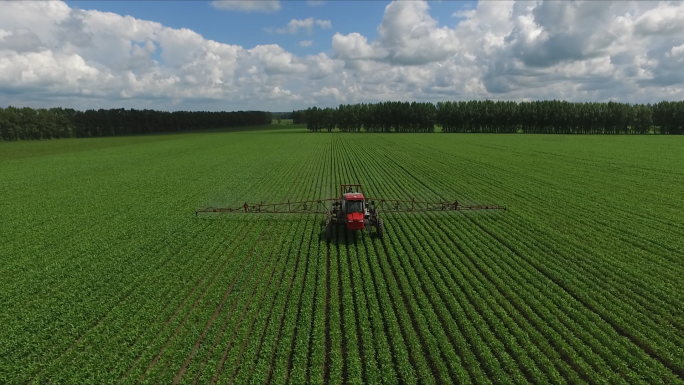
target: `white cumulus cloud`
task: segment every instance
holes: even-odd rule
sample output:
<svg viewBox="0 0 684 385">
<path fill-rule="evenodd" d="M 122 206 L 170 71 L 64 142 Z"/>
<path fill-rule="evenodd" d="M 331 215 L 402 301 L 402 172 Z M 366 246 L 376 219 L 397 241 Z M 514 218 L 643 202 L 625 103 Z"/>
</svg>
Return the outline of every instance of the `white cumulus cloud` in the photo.
<svg viewBox="0 0 684 385">
<path fill-rule="evenodd" d="M 330 20 L 316 20 L 312 17 L 308 17 L 310 18 L 300 20 L 296 19 L 292 19 L 285 27 L 277 29 L 276 32 L 282 34 L 296 34 L 300 29 L 304 29 L 310 34 L 312 33 L 314 25 L 317 25 L 322 28 L 328 28 L 328 29 L 332 27 Z"/>
<path fill-rule="evenodd" d="M 330 20 L 316 20 L 316 24 L 320 26 L 320 27 L 324 29 L 328 29 L 332 28 L 332 24 Z"/>
<path fill-rule="evenodd" d="M 457 12 L 454 18 L 438 21 L 425 1 L 400 1 L 391 2 L 378 17 L 377 36 L 372 39 L 358 32 L 334 33 L 328 46 L 310 55 L 296 55 L 273 43 L 250 47 L 210 40 L 193 30 L 171 28 L 153 20 L 143 20 L 111 13 L 75 9 L 60 1 L 0 2 L 0 105 L 27 105 L 36 107 L 196 109 L 212 110 L 261 109 L 280 111 L 311 106 L 334 106 L 340 103 L 375 102 L 386 100 L 415 100 L 426 101 L 484 99 L 520 100 L 541 99 L 641 102 L 684 100 L 684 4 L 669 2 L 480 1 L 475 8 Z M 245 11 L 275 12 L 281 5 L 276 1 L 212 2 L 218 8 Z M 330 21 L 311 18 L 293 19 L 277 32 L 290 34 L 332 27 Z M 301 40 L 298 46 L 313 47 L 313 40 Z"/>
</svg>

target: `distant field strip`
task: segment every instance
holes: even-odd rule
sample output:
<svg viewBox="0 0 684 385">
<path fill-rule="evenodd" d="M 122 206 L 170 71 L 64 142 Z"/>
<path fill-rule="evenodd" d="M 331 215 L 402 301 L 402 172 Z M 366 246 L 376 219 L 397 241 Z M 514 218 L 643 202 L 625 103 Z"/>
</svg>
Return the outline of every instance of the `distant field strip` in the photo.
<svg viewBox="0 0 684 385">
<path fill-rule="evenodd" d="M 270 130 L 136 137 L 0 143 L 0 172 L 3 176 L 0 228 L 0 383 L 302 384 L 587 383 L 684 383 L 684 137 L 589 136 L 306 133 L 301 129 Z M 359 183 L 371 197 L 426 200 L 455 199 L 464 204 L 500 204 L 508 211 L 383 214 L 386 230 L 384 239 L 340 227 L 326 244 L 322 215 L 233 214 L 194 216 L 197 208 L 337 197 L 340 183 Z"/>
</svg>

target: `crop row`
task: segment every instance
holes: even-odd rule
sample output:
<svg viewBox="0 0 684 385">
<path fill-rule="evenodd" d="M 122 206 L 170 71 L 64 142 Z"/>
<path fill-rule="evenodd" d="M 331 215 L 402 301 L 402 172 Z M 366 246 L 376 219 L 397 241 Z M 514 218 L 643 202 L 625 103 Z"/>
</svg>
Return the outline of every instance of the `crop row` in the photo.
<svg viewBox="0 0 684 385">
<path fill-rule="evenodd" d="M 617 247 L 609 242 L 619 229 L 613 231 L 594 233 L 592 237 L 602 239 L 595 246 L 590 248 L 574 241 L 564 243 L 566 250 L 548 242 L 548 238 L 537 244 L 545 254 L 564 260 L 561 266 L 572 266 L 574 275 L 584 287 L 591 285 L 603 286 L 602 293 L 597 299 L 607 296 L 615 299 L 603 303 L 610 304 L 620 303 L 620 308 L 603 313 L 608 318 L 634 308 L 627 318 L 638 321 L 634 326 L 638 329 L 647 329 L 652 336 L 660 340 L 653 345 L 660 346 L 673 353 L 681 350 L 681 343 L 679 349 L 670 344 L 668 340 L 679 341 L 676 335 L 682 320 L 675 307 L 680 294 L 669 285 L 663 288 L 664 279 L 676 265 L 672 261 L 659 269 L 651 263 L 651 268 L 645 271 L 644 266 L 633 267 L 631 262 L 635 259 L 626 259 L 624 255 L 610 251 L 603 253 L 606 244 Z M 657 264 L 658 256 L 672 254 L 668 250 L 655 250 L 640 258 L 648 258 Z M 535 234 L 529 234 L 523 231 L 516 236 L 522 240 L 535 238 Z M 577 218 L 578 222 L 582 219 L 577 212 L 567 212 L 563 215 L 570 218 Z M 653 330 L 669 335 L 664 339 L 653 335 Z M 574 291 L 580 300 L 590 292 Z M 514 225 L 514 230 L 529 228 L 529 221 L 528 226 Z M 657 271 L 661 273 L 651 279 L 647 276 Z M 549 265 L 539 265 L 540 270 L 547 270 Z M 566 255 L 567 251 L 573 252 L 572 257 Z M 593 229 L 601 228 L 594 224 Z M 558 199 L 570 199 L 566 196 Z M 600 279 L 591 279 L 592 275 Z M 584 217 L 593 218 L 592 214 Z M 579 226 L 581 230 L 587 227 Z M 651 349 L 645 346 L 646 351 Z M 668 364 L 674 365 L 674 361 Z M 633 251 L 628 254 L 634 255 Z"/>
<path fill-rule="evenodd" d="M 420 173 L 419 168 L 420 160 L 417 158 L 401 160 L 402 156 L 396 156 L 396 162 L 401 164 L 395 166 L 396 170 L 386 170 L 385 173 L 393 173 L 393 175 L 409 168 L 414 168 L 410 171 L 412 174 L 408 182 L 402 185 L 409 185 L 411 184 L 410 180 L 417 180 L 424 179 L 424 181 L 420 181 L 424 185 L 429 185 L 441 190 L 444 191 L 450 186 L 445 186 L 446 184 L 445 179 L 441 178 L 437 170 L 441 170 L 439 166 L 434 164 L 430 165 L 433 172 L 429 173 Z M 535 239 L 542 244 L 546 243 L 544 239 L 539 239 L 532 233 L 526 232 L 520 229 L 530 228 L 513 223 L 512 226 L 505 228 L 499 228 L 502 226 L 495 230 L 502 234 L 507 234 L 512 241 L 504 241 L 504 246 L 508 243 L 517 243 L 516 240 L 525 243 L 529 239 Z M 473 224 L 478 226 L 495 225 L 501 225 L 503 221 L 509 222 L 508 216 L 503 219 L 486 216 L 472 218 Z M 548 258 L 542 266 L 538 263 L 533 265 L 522 266 L 522 269 L 516 270 L 525 272 L 530 271 L 539 271 L 544 272 L 543 268 L 548 268 L 549 263 Z M 642 352 L 637 359 L 633 359 L 629 364 L 635 367 L 641 367 L 643 362 L 648 362 L 648 358 Z M 592 314 L 594 309 L 590 309 L 584 308 L 583 311 L 590 314 L 595 322 L 599 325 L 603 324 L 603 329 L 612 329 L 612 325 L 607 325 L 603 322 L 598 321 L 594 314 Z M 491 242 L 492 233 L 486 233 L 486 236 L 481 240 L 486 241 L 481 244 L 490 244 L 501 245 L 501 235 L 498 239 L 494 237 L 497 242 Z M 658 366 L 656 363 L 655 368 L 650 368 L 661 375 L 671 378 L 672 374 L 670 371 L 669 375 L 667 370 L 662 370 L 662 364 L 658 370 Z M 590 323 L 585 323 L 578 329 L 576 329 L 578 333 L 583 333 L 585 336 L 592 331 L 592 327 L 586 330 L 582 328 L 592 324 Z M 516 257 L 521 258 L 525 257 L 529 258 L 530 256 L 534 257 L 536 253 L 530 253 L 531 249 L 522 253 L 517 253 Z M 599 344 L 613 345 L 609 339 L 605 339 L 600 343 L 594 346 L 595 349 L 600 351 L 603 346 Z M 449 170 L 450 174 L 454 172 L 454 167 L 458 168 L 458 164 L 448 164 L 443 167 Z M 641 327 L 642 330 L 649 330 L 651 336 L 657 337 L 652 331 L 659 328 L 652 326 L 648 328 Z M 582 306 L 582 303 L 578 303 L 572 298 L 566 298 L 563 303 L 574 301 L 576 305 Z M 482 189 L 480 193 L 489 194 L 490 197 L 498 194 L 496 194 Z M 553 290 L 562 293 L 566 290 L 562 287 Z M 670 363 L 670 369 L 674 368 L 676 374 L 676 364 L 672 362 Z M 621 309 L 617 309 L 617 306 L 613 305 L 613 314 Z M 553 253 L 557 254 L 557 250 L 549 250 L 544 255 L 548 255 L 549 251 Z M 649 372 L 642 373 L 646 379 L 649 377 Z M 640 349 L 632 344 L 629 348 L 638 350 Z M 577 309 L 571 309 L 574 311 L 565 314 L 573 314 L 577 313 Z M 611 369 L 602 374 L 605 375 L 616 367 L 611 367 Z M 539 277 L 529 282 L 539 282 Z M 599 360 L 596 364 L 598 368 L 602 365 Z M 515 245 L 507 251 L 516 250 Z M 473 191 L 473 189 L 464 188 L 463 190 L 468 190 Z M 501 251 L 506 251 L 506 247 L 503 247 Z M 478 190 L 475 190 L 473 195 L 477 194 Z M 618 341 L 624 340 L 618 336 Z M 578 348 L 582 348 L 582 343 L 580 343 Z M 489 242 L 486 242 L 487 238 L 491 238 Z M 588 359 L 593 358 L 589 352 L 589 358 Z M 486 221 L 483 225 L 478 223 Z M 427 159 L 425 156 L 419 159 Z M 611 334 L 615 335 L 614 329 Z M 660 342 L 665 343 L 661 338 Z M 547 204 L 549 202 L 543 202 L 543 204 Z M 676 352 L 676 347 L 672 351 Z M 637 322 L 635 326 L 639 327 Z M 446 162 L 443 158 L 441 161 Z M 589 284 L 586 282 L 585 287 Z M 620 301 L 624 303 L 624 299 Z M 670 344 L 671 350 L 672 348 L 672 344 Z M 612 363 L 617 365 L 620 363 Z M 625 303 L 621 306 L 624 307 Z M 500 199 L 504 199 L 502 196 Z M 566 345 L 560 345 L 564 347 Z M 555 282 L 550 283 L 555 284 Z"/>
<path fill-rule="evenodd" d="M 10 208 L 14 214 L 24 213 L 17 238 L 0 245 L 0 251 L 18 255 L 0 268 L 2 276 L 23 275 L 23 280 L 0 280 L 2 320 L 0 382 L 245 383 L 301 384 L 422 383 L 681 383 L 684 378 L 684 347 L 681 281 L 684 229 L 675 216 L 684 203 L 679 196 L 664 207 L 665 191 L 654 191 L 655 202 L 636 205 L 641 188 L 671 186 L 681 178 L 657 161 L 613 175 L 610 170 L 636 164 L 612 147 L 616 154 L 591 156 L 591 144 L 568 151 L 540 141 L 534 146 L 520 144 L 517 139 L 375 135 L 357 141 L 354 134 L 310 135 L 236 132 L 213 137 L 193 136 L 113 149 L 45 162 L 42 158 L 30 161 L 26 172 L 40 187 L 53 186 L 44 213 L 32 213 L 19 206 Z M 321 215 L 233 214 L 193 217 L 199 202 L 216 205 L 337 197 L 340 184 L 359 182 L 370 197 L 503 204 L 508 212 L 381 213 L 386 229 L 384 238 L 339 226 L 327 244 Z M 78 176 L 64 167 L 76 167 L 86 177 L 79 199 L 67 188 Z M 101 170 L 116 166 L 123 172 L 104 175 Z M 69 226 L 50 225 L 53 216 Z M 649 158 L 637 152 L 638 164 Z M 21 176 L 10 173 L 10 180 L 22 181 Z M 128 196 L 115 186 L 127 186 Z M 29 189 L 32 200 L 40 193 Z"/>
<path fill-rule="evenodd" d="M 233 309 L 242 307 L 254 285 L 263 283 L 263 281 L 254 279 L 253 275 L 257 275 L 259 263 L 269 263 L 278 257 L 271 250 L 278 245 L 291 240 L 284 239 L 285 233 L 280 229 L 287 224 L 288 218 L 285 223 L 274 222 L 274 227 L 264 235 L 271 238 L 281 237 L 276 241 L 264 244 L 262 249 L 259 241 L 245 242 L 240 243 L 262 250 L 255 253 L 259 259 L 257 263 L 249 262 L 249 269 L 241 274 L 241 278 L 234 286 L 236 290 L 234 295 L 227 290 L 216 307 L 216 301 L 207 301 L 207 305 L 197 317 L 207 320 L 200 333 L 197 322 L 193 323 L 194 330 L 190 329 L 186 332 L 185 340 L 177 338 L 178 346 L 203 346 L 201 350 L 196 355 L 200 357 L 208 355 L 203 351 L 211 345 L 201 343 L 205 338 L 209 340 L 217 340 L 216 348 L 224 350 L 220 356 L 216 350 L 209 354 L 207 360 L 212 361 L 201 371 L 202 375 L 212 380 L 220 380 L 220 376 L 226 372 L 225 362 L 234 358 L 229 353 L 237 354 L 240 350 L 232 349 L 233 345 L 224 340 L 227 329 L 216 327 L 216 320 L 226 319 L 225 323 L 238 316 Z M 278 178 L 269 182 L 264 178 L 264 183 L 270 191 L 266 190 L 266 196 L 276 196 L 283 193 L 282 187 L 290 185 L 290 189 L 285 189 L 284 194 L 307 194 L 307 185 L 315 185 L 308 174 L 302 173 L 302 168 L 289 166 L 289 170 L 284 172 L 278 170 Z M 193 359 L 195 354 L 185 355 L 183 349 L 176 348 L 171 350 L 178 355 L 167 358 L 167 362 L 173 362 L 172 370 L 177 367 L 179 362 L 183 362 L 183 366 L 178 368 L 174 377 L 171 370 L 166 376 L 170 381 L 174 378 L 181 380 L 186 373 L 192 377 L 197 376 L 196 371 L 197 363 Z M 307 163 L 319 155 L 308 151 L 300 162 Z M 232 307 L 221 306 L 228 301 L 229 297 L 234 298 Z M 153 375 L 152 378 L 165 378 L 164 375 Z M 274 217 L 264 220 L 273 221 Z M 203 376 L 197 379 L 202 381 Z M 225 344 L 230 345 L 224 349 Z M 227 368 L 233 370 L 232 366 Z"/>
</svg>

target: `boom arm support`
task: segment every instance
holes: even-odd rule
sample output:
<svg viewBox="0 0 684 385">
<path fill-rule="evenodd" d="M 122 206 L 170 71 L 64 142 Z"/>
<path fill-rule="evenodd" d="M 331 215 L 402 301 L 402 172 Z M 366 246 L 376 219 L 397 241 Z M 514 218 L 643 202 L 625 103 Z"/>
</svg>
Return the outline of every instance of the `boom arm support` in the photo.
<svg viewBox="0 0 684 385">
<path fill-rule="evenodd" d="M 495 205 L 461 205 L 456 201 L 451 202 L 447 201 L 429 202 L 425 201 L 385 199 L 365 198 L 367 204 L 379 211 L 386 212 L 415 212 L 438 211 L 462 211 L 485 210 L 506 210 L 506 207 Z M 327 202 L 340 200 L 336 198 L 329 198 L 309 201 L 274 203 L 261 203 L 251 204 L 245 203 L 242 207 L 228 208 L 210 207 L 202 209 L 196 211 L 196 215 L 199 213 L 262 213 L 266 214 L 271 213 L 299 213 L 322 214 L 327 213 L 329 209 Z M 378 200 L 377 206 L 373 203 Z"/>
<path fill-rule="evenodd" d="M 425 201 L 407 200 L 381 199 L 368 198 L 366 199 L 372 202 L 377 200 L 378 204 L 375 206 L 379 211 L 386 212 L 415 212 L 438 211 L 463 211 L 486 210 L 502 210 L 506 211 L 506 207 L 497 205 L 462 205 L 455 201 L 451 202 L 447 201 L 429 202 Z"/>
<path fill-rule="evenodd" d="M 261 203 L 251 204 L 245 203 L 243 206 L 235 208 L 222 208 L 210 207 L 202 209 L 196 211 L 196 215 L 199 213 L 314 213 L 325 213 L 329 210 L 325 202 L 337 200 L 330 197 L 330 199 L 321 199 L 317 200 L 293 202 L 275 203 Z"/>
</svg>

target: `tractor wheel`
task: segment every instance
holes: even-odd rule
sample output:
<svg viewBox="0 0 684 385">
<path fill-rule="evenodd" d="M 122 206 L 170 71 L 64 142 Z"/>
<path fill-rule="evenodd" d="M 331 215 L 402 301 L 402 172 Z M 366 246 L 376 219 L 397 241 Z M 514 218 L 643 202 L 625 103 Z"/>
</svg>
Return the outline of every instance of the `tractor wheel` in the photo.
<svg viewBox="0 0 684 385">
<path fill-rule="evenodd" d="M 376 229 L 378 238 L 382 239 L 384 234 L 384 224 L 382 219 L 378 217 Z"/>
<path fill-rule="evenodd" d="M 326 241 L 329 242 L 331 241 L 332 237 L 332 231 L 333 225 L 331 221 L 328 221 L 326 225 Z"/>
</svg>

